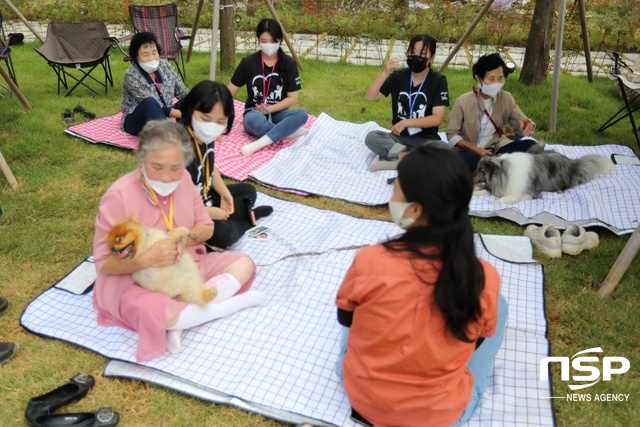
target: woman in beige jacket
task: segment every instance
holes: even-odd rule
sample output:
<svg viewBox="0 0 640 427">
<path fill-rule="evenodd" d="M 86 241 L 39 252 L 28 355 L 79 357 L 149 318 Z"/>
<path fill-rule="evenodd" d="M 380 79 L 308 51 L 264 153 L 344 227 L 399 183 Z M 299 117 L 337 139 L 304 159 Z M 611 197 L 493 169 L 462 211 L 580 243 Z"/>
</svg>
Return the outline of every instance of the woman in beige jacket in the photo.
<svg viewBox="0 0 640 427">
<path fill-rule="evenodd" d="M 472 91 L 464 94 L 457 98 L 450 114 L 446 131 L 449 144 L 453 148 L 458 150 L 471 169 L 475 170 L 479 159 L 488 154 L 496 154 L 527 151 L 535 142 L 530 136 L 535 127 L 534 122 L 523 113 L 510 93 L 501 90 L 505 79 L 510 70 L 497 52 L 480 57 L 471 70 L 478 85 Z M 505 130 L 508 124 L 515 135 L 508 136 Z"/>
</svg>

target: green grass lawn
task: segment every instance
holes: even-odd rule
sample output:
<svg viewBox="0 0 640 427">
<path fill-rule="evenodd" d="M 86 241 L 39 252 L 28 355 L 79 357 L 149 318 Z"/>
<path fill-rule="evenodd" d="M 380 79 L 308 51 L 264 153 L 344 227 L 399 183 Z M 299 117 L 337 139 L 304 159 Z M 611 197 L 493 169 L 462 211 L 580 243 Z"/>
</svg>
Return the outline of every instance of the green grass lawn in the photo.
<svg viewBox="0 0 640 427">
<path fill-rule="evenodd" d="M 21 347 L 14 359 L 0 369 L 0 425 L 23 425 L 27 400 L 59 386 L 78 372 L 93 374 L 98 382 L 86 398 L 62 410 L 66 412 L 92 411 L 101 406 L 110 406 L 121 414 L 121 425 L 222 426 L 275 426 L 281 424 L 231 407 L 215 405 L 149 384 L 128 380 L 102 378 L 106 358 L 60 341 L 35 336 L 23 330 L 18 321 L 25 306 L 92 252 L 93 223 L 100 197 L 114 180 L 137 165 L 131 152 L 102 145 L 94 145 L 65 135 L 61 112 L 78 104 L 102 117 L 119 111 L 122 77 L 126 66 L 119 51 L 112 52 L 114 88 L 101 98 L 80 87 L 68 99 L 56 93 L 55 74 L 33 50 L 34 45 L 17 46 L 12 52 L 21 89 L 34 108 L 27 112 L 16 97 L 0 98 L 0 149 L 21 186 L 15 192 L 0 174 L 0 205 L 5 214 L 0 218 L 0 294 L 8 297 L 12 305 L 0 321 L 0 341 L 14 341 Z M 549 260 L 537 254 L 545 269 L 545 295 L 552 355 L 570 356 L 582 350 L 601 346 L 608 356 L 624 356 L 631 361 L 631 372 L 592 387 L 593 393 L 631 393 L 630 402 L 555 402 L 559 426 L 636 426 L 640 417 L 639 335 L 636 329 L 640 323 L 640 260 L 635 260 L 611 298 L 603 300 L 594 292 L 628 239 L 597 228 L 601 241 L 599 248 L 578 256 Z M 639 153 L 627 120 L 596 136 L 591 132 L 622 105 L 612 80 L 598 78 L 590 85 L 585 77 L 563 75 L 561 81 L 557 132 L 548 132 L 551 80 L 543 87 L 524 87 L 511 75 L 504 88 L 513 94 L 525 113 L 537 122 L 537 138 L 550 142 L 577 145 L 616 143 L 630 145 Z M 336 119 L 358 122 L 373 120 L 386 127 L 390 127 L 390 99 L 366 103 L 363 92 L 382 67 L 355 66 L 303 60 L 301 105 L 314 115 L 326 112 Z M 324 198 L 293 196 L 258 187 L 262 191 L 295 201 L 356 216 L 389 220 L 387 207 L 364 207 Z M 483 233 L 521 235 L 523 228 L 505 220 L 473 218 L 475 229 Z M 469 70 L 446 69 L 452 101 L 473 85 Z M 187 69 L 189 87 L 208 77 L 209 55 L 195 53 Z M 553 372 L 554 395 L 564 395 L 570 392 L 555 368 Z M 228 83 L 231 72 L 218 73 L 218 80 Z"/>
</svg>

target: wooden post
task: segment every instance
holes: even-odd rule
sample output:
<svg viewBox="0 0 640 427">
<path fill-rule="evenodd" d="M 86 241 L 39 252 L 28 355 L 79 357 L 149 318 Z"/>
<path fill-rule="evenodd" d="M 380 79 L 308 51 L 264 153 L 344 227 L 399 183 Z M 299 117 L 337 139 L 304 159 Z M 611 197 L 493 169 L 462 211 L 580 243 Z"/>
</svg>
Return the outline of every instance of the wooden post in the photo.
<svg viewBox="0 0 640 427">
<path fill-rule="evenodd" d="M 599 295 L 604 298 L 609 296 L 618 284 L 622 277 L 637 254 L 640 247 L 640 225 L 638 225 L 612 267 L 601 286 L 599 291 Z"/>
<path fill-rule="evenodd" d="M 14 190 L 18 188 L 18 184 L 8 165 L 1 152 L 0 153 L 0 169 L 3 172 L 9 183 Z"/>
<path fill-rule="evenodd" d="M 4 68 L 0 66 L 0 74 L 4 79 L 7 83 L 11 89 L 16 95 L 25 107 L 25 108 L 30 109 L 32 108 L 28 101 L 26 99 L 21 92 Z"/>
<path fill-rule="evenodd" d="M 495 0 L 487 0 L 484 6 L 478 14 L 475 19 L 467 30 L 463 35 L 458 42 L 450 52 L 444 63 L 442 65 L 439 70 L 441 74 L 448 64 L 469 36 L 473 31 L 479 22 L 486 13 L 494 1 Z M 433 51 L 432 54 L 436 54 Z"/>
<path fill-rule="evenodd" d="M 590 46 L 588 32 L 587 27 L 586 14 L 586 10 L 584 0 L 577 0 L 579 8 L 582 36 L 584 48 L 588 79 L 589 83 L 593 83 L 593 74 L 591 61 L 590 54 Z"/>
<path fill-rule="evenodd" d="M 273 18 L 277 21 L 281 28 L 283 33 L 283 37 L 290 51 L 292 56 L 300 70 L 303 70 L 303 67 L 291 43 L 288 38 L 287 34 L 270 0 L 264 0 L 271 13 Z M 488 0 L 492 2 L 494 0 Z"/>
<path fill-rule="evenodd" d="M 220 4 L 220 0 L 214 0 L 214 4 L 212 22 L 212 45 L 210 62 L 210 66 L 209 79 L 213 81 L 215 80 L 216 72 L 217 54 L 218 38 L 219 18 Z"/>
<path fill-rule="evenodd" d="M 201 11 L 203 6 L 204 0 L 199 0 L 196 12 L 195 19 L 194 23 L 191 30 L 191 37 L 189 43 L 186 60 L 188 64 L 190 61 L 191 55 L 193 48 L 194 43 L 198 28 Z"/>
<path fill-rule="evenodd" d="M 562 52 L 563 36 L 566 7 L 566 0 L 560 0 L 556 36 L 556 42 L 554 56 L 553 77 L 552 86 L 549 131 L 556 131 L 557 123 L 557 117 L 560 76 Z"/>
</svg>

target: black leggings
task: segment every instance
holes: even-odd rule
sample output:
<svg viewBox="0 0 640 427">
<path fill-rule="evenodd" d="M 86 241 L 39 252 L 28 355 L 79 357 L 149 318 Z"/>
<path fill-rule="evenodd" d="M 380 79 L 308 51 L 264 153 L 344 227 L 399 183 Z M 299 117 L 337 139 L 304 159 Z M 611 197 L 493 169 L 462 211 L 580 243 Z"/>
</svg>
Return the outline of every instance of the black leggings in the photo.
<svg viewBox="0 0 640 427">
<path fill-rule="evenodd" d="M 206 242 L 210 245 L 221 248 L 227 248 L 236 242 L 243 236 L 244 232 L 253 226 L 248 214 L 244 198 L 250 198 L 252 207 L 256 199 L 256 189 L 251 184 L 242 183 L 226 185 L 234 199 L 234 213 L 226 220 L 214 220 L 214 235 Z M 221 203 L 221 197 L 212 189 L 210 193 L 212 201 L 214 207 L 220 207 Z M 208 247 L 207 251 L 212 251 Z"/>
</svg>

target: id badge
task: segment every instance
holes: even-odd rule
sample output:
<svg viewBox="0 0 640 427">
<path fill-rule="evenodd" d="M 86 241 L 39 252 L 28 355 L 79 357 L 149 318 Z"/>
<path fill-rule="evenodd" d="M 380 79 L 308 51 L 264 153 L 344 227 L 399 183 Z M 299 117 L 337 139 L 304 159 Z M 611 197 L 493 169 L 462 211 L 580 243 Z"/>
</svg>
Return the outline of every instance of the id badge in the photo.
<svg viewBox="0 0 640 427">
<path fill-rule="evenodd" d="M 412 136 L 416 134 L 421 132 L 422 130 L 422 128 L 413 127 L 410 127 L 406 128 L 409 135 L 410 136 Z"/>
</svg>

